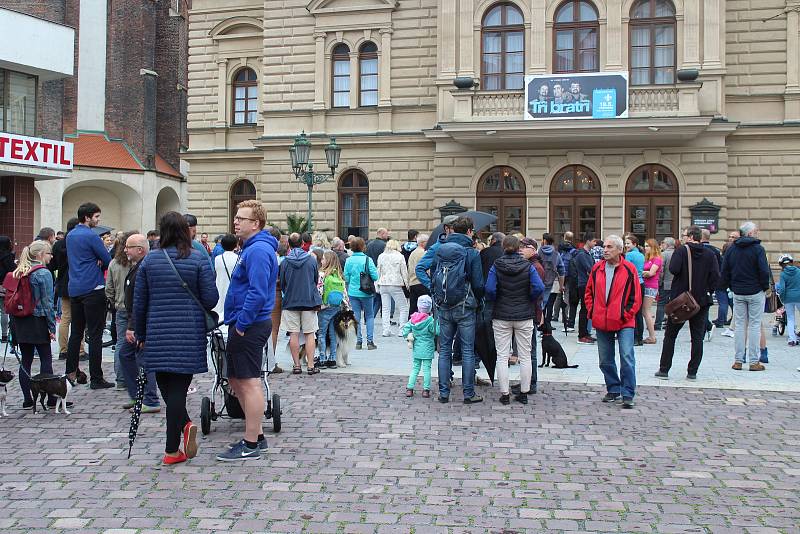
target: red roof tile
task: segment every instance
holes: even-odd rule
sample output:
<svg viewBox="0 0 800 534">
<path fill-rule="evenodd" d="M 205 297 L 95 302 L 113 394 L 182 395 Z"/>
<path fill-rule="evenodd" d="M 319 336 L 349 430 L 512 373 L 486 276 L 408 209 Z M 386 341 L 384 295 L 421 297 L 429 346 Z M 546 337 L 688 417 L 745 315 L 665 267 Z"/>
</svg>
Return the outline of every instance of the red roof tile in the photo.
<svg viewBox="0 0 800 534">
<path fill-rule="evenodd" d="M 156 154 L 155 159 L 155 167 L 157 172 L 171 176 L 179 178 L 183 177 L 181 173 L 176 170 L 167 162 L 160 155 Z"/>
<path fill-rule="evenodd" d="M 141 171 L 143 168 L 127 148 L 123 141 L 112 141 L 102 134 L 90 134 L 82 133 L 75 137 L 68 137 L 64 139 L 74 144 L 73 162 L 75 166 L 81 166 L 105 168 L 135 170 Z"/>
<path fill-rule="evenodd" d="M 145 169 L 136 159 L 124 141 L 109 139 L 105 134 L 89 133 L 80 133 L 75 136 L 66 137 L 65 140 L 74 144 L 74 150 L 73 161 L 75 166 L 80 166 L 141 171 Z M 155 155 L 155 170 L 160 173 L 179 178 L 184 176 L 157 154 Z"/>
</svg>

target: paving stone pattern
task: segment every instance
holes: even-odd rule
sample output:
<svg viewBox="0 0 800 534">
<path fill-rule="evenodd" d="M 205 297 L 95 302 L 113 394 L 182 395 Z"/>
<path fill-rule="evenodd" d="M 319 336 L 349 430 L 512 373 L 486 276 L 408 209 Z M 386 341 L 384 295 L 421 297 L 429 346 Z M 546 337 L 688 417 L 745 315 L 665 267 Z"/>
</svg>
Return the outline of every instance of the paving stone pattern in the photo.
<svg viewBox="0 0 800 534">
<path fill-rule="evenodd" d="M 430 399 L 403 397 L 405 383 L 401 377 L 327 373 L 312 376 L 276 375 L 270 383 L 284 400 L 282 433 L 268 436 L 270 448 L 261 460 L 238 464 L 219 464 L 212 456 L 241 433 L 242 421 L 219 420 L 202 440 L 198 457 L 183 465 L 161 468 L 164 414 L 144 415 L 133 457 L 127 460 L 128 414 L 120 408 L 124 392 L 76 389 L 72 416 L 22 412 L 19 390 L 9 392 L 10 416 L 0 420 L 0 532 L 310 532 L 315 533 L 586 532 L 800 533 L 800 398 L 797 393 L 640 387 L 635 409 L 623 411 L 618 405 L 600 403 L 602 386 L 542 382 L 530 405 L 500 406 L 496 389 L 478 388 L 488 401 L 479 405 L 462 405 L 459 385 L 446 406 Z M 190 395 L 190 414 L 199 419 L 200 393 Z M 202 392 L 210 386 L 209 374 L 196 380 Z"/>
</svg>

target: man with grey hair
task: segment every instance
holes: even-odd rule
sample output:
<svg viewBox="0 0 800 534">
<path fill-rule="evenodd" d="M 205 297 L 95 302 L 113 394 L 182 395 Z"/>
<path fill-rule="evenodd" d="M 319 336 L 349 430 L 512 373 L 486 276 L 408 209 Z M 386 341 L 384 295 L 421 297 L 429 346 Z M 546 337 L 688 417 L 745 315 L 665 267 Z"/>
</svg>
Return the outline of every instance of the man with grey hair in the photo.
<svg viewBox="0 0 800 534">
<path fill-rule="evenodd" d="M 426 252 L 425 247 L 429 238 L 429 234 L 418 234 L 416 238 L 416 247 L 411 253 L 408 258 L 409 290 L 410 299 L 409 316 L 418 311 L 417 304 L 419 297 L 429 294 L 427 289 L 419 280 L 416 273 L 416 267 L 420 260 Z"/>
<path fill-rule="evenodd" d="M 126 255 L 130 262 L 130 270 L 125 278 L 124 287 L 124 309 L 118 308 L 118 320 L 125 321 L 125 339 L 120 341 L 117 351 L 130 400 L 122 406 L 131 409 L 137 396 L 137 378 L 142 365 L 140 351 L 136 351 L 135 338 L 135 315 L 132 311 L 136 277 L 141 262 L 149 251 L 149 242 L 145 236 L 137 233 L 129 236 L 124 245 Z M 157 388 L 155 373 L 150 371 L 147 375 L 142 413 L 153 413 L 161 411 Z"/>
<path fill-rule="evenodd" d="M 335 237 L 331 243 L 331 248 L 336 254 L 340 262 L 340 266 L 343 271 L 345 263 L 349 257 L 349 255 L 346 249 L 344 241 L 340 237 Z"/>
<path fill-rule="evenodd" d="M 608 393 L 602 398 L 602 402 L 615 402 L 621 399 L 623 408 L 633 408 L 636 384 L 634 345 L 634 330 L 635 316 L 641 306 L 642 300 L 639 278 L 636 266 L 623 257 L 624 242 L 618 235 L 610 235 L 604 241 L 604 259 L 594 264 L 587 283 L 584 297 L 588 317 L 596 331 L 596 343 L 598 347 L 600 365 Z M 618 343 L 620 355 L 620 368 L 618 373 L 614 347 L 615 338 Z"/>
<path fill-rule="evenodd" d="M 665 310 L 665 306 L 672 298 L 671 288 L 674 275 L 669 271 L 668 267 L 675 249 L 675 239 L 671 237 L 665 237 L 661 243 L 662 258 L 664 267 L 660 271 L 660 281 L 659 296 L 655 321 L 655 330 L 661 330 L 664 322 Z"/>
<path fill-rule="evenodd" d="M 765 251 L 758 236 L 759 230 L 755 223 L 749 221 L 742 224 L 740 228 L 740 236 L 726 252 L 722 266 L 722 288 L 730 288 L 733 293 L 735 332 L 735 361 L 731 368 L 741 371 L 747 355 L 750 371 L 762 371 L 766 368 L 759 362 L 760 348 L 761 323 L 764 311 L 765 301 L 771 275 Z"/>
</svg>

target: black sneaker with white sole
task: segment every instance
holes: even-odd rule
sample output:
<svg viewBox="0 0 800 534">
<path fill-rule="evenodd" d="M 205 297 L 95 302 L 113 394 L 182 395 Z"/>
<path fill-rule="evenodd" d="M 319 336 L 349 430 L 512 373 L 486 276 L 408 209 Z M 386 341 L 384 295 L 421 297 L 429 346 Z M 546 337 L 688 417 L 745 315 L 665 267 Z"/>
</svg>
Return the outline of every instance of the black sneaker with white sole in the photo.
<svg viewBox="0 0 800 534">
<path fill-rule="evenodd" d="M 668 380 L 669 376 L 667 372 L 662 371 L 658 370 L 660 371 L 656 372 L 654 376 L 657 378 L 664 380 Z"/>
<path fill-rule="evenodd" d="M 612 393 L 609 392 L 602 398 L 602 402 L 607 403 L 612 402 L 616 402 L 619 398 L 620 400 L 620 394 L 618 393 Z"/>
<path fill-rule="evenodd" d="M 629 397 L 623 397 L 622 402 L 622 408 L 627 409 L 632 409 L 635 405 L 633 398 Z"/>
<path fill-rule="evenodd" d="M 268 448 L 268 444 L 266 439 L 265 438 L 257 441 L 258 449 L 261 450 L 267 450 Z M 241 442 L 241 440 L 239 441 L 230 443 L 228 446 L 229 449 L 232 449 L 238 446 Z"/>
</svg>

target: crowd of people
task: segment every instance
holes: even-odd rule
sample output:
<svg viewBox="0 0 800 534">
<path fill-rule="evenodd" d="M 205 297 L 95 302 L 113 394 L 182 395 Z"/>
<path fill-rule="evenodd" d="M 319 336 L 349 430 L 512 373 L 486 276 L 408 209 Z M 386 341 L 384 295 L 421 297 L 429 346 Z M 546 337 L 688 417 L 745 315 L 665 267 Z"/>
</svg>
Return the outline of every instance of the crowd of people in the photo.
<svg viewBox="0 0 800 534">
<path fill-rule="evenodd" d="M 376 350 L 375 317 L 381 313 L 382 337 L 402 336 L 409 343 L 411 368 L 405 395 L 412 397 L 421 371 L 424 397 L 431 397 L 431 366 L 438 352 L 438 401 L 450 402 L 455 366 L 460 365 L 464 404 L 483 402 L 475 390 L 480 353 L 495 354 L 500 404 L 525 403 L 537 390 L 537 331 L 549 331 L 560 318 L 566 332 L 574 331 L 577 316 L 578 344 L 596 344 L 607 391 L 602 400 L 633 408 L 636 391 L 635 346 L 657 343 L 656 331 L 665 330 L 657 378 L 669 379 L 676 339 L 685 321 L 690 325 L 691 349 L 686 378 L 696 379 L 703 355 L 703 342 L 718 327 L 735 338 L 734 370 L 763 371 L 768 360 L 762 318 L 773 291 L 784 300 L 791 347 L 799 344 L 794 324 L 800 303 L 800 273 L 790 255 L 780 255 L 781 277 L 775 284 L 754 222 L 744 223 L 721 251 L 710 245 L 710 233 L 693 225 L 683 230 L 679 243 L 673 238 L 640 242 L 636 235 L 604 237 L 544 234 L 540 240 L 520 234 L 492 233 L 484 244 L 469 217 L 447 216 L 436 239 L 411 229 L 402 244 L 381 227 L 369 242 L 358 236 L 329 240 L 324 233 L 286 235 L 267 225 L 264 205 L 252 199 L 238 205 L 232 232 L 209 241 L 206 232 L 197 237 L 198 219 L 190 214 L 166 213 L 155 231 L 98 232 L 102 211 L 95 203 L 82 204 L 62 235 L 46 227 L 15 261 L 11 239 L 0 235 L 0 275 L 29 281 L 34 304 L 27 314 L 2 315 L 2 340 L 19 347 L 23 409 L 34 406 L 29 385 L 35 353 L 40 357 L 40 373 L 53 373 L 51 341 L 57 341 L 68 379 L 97 390 L 115 387 L 105 376 L 101 361 L 103 331 L 111 314 L 116 386 L 128 392 L 123 408 L 133 408 L 140 372 L 147 376 L 142 413 L 158 413 L 166 405 L 165 465 L 183 462 L 197 454 L 197 430 L 185 406 L 194 375 L 207 372 L 208 320 L 221 321 L 227 333 L 226 376 L 245 416 L 245 435 L 216 456 L 219 461 L 234 461 L 259 457 L 266 444 L 261 423 L 265 401 L 260 379 L 267 360 L 270 372 L 283 372 L 273 359 L 281 330 L 287 333 L 293 373 L 313 375 L 337 365 L 337 338 L 334 319 L 341 309 L 352 310 L 357 322 L 355 350 Z M 687 321 L 671 320 L 670 301 L 689 293 L 697 307 Z M 520 365 L 520 383 L 510 384 L 509 365 Z M 714 321 L 709 320 L 709 310 L 716 298 L 720 310 Z M 88 376 L 80 367 L 88 360 Z"/>
</svg>

